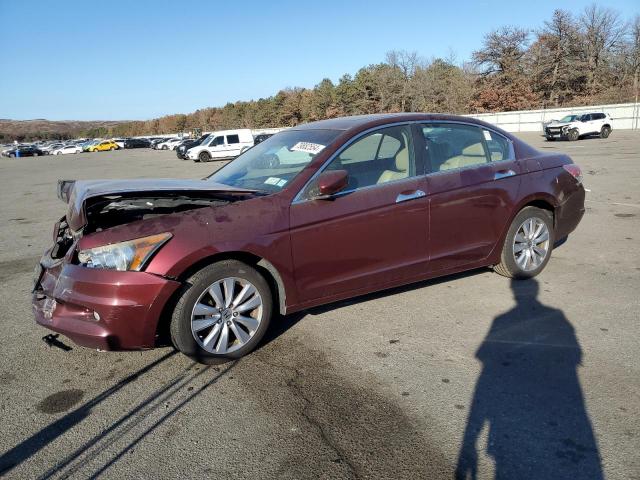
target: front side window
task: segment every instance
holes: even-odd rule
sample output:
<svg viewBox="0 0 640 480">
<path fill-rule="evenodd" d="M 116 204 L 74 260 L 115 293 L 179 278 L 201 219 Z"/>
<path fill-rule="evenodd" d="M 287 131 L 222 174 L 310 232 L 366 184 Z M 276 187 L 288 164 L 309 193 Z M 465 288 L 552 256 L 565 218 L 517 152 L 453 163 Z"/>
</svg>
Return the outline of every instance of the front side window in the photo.
<svg viewBox="0 0 640 480">
<path fill-rule="evenodd" d="M 209 146 L 213 147 L 217 146 L 224 145 L 224 137 L 222 136 L 217 136 L 212 139 Z"/>
<path fill-rule="evenodd" d="M 236 144 L 240 143 L 239 136 L 237 135 L 227 135 L 227 143 L 230 144 Z"/>
<path fill-rule="evenodd" d="M 344 150 L 327 166 L 326 170 L 346 170 L 349 176 L 349 184 L 346 190 L 353 190 L 416 176 L 415 160 L 413 150 L 411 128 L 407 125 L 380 129 L 357 140 Z"/>
<path fill-rule="evenodd" d="M 270 193 L 279 192 L 287 185 L 326 147 L 342 132 L 337 130 L 287 130 L 274 135 L 245 152 L 210 176 L 208 180 L 230 186 Z"/>
</svg>

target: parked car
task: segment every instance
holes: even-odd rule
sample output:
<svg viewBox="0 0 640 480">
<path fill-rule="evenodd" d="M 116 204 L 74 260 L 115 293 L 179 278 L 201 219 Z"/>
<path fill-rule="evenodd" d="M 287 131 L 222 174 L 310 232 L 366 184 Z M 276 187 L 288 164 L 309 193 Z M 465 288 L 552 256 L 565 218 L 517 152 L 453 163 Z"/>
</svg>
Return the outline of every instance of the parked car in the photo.
<svg viewBox="0 0 640 480">
<path fill-rule="evenodd" d="M 185 140 L 179 145 L 175 149 L 177 158 L 184 160 L 188 158 L 186 154 L 189 149 L 200 145 L 209 137 L 209 134 L 203 134 L 200 138 L 196 139 L 189 139 Z"/>
<path fill-rule="evenodd" d="M 145 139 L 132 138 L 130 139 L 125 139 L 123 148 L 129 149 L 132 148 L 149 148 L 150 144 L 149 140 Z"/>
<path fill-rule="evenodd" d="M 254 139 L 250 129 L 240 129 L 236 130 L 230 130 L 215 132 L 210 135 L 201 145 L 189 149 L 187 153 L 188 158 L 197 162 L 207 162 L 213 160 L 227 159 L 236 157 L 254 145 Z"/>
<path fill-rule="evenodd" d="M 602 138 L 608 138 L 612 131 L 612 120 L 608 114 L 599 112 L 589 113 L 578 116 L 572 115 L 567 116 L 557 123 L 551 123 L 545 126 L 544 131 L 547 141 L 552 141 L 557 138 L 566 139 L 573 141 L 578 140 L 579 138 L 591 135 L 598 135 Z"/>
<path fill-rule="evenodd" d="M 181 138 L 172 138 L 159 143 L 156 145 L 156 149 L 161 150 L 173 150 L 184 140 Z"/>
<path fill-rule="evenodd" d="M 62 143 L 58 142 L 59 143 L 52 143 L 44 145 L 39 147 L 45 155 L 51 154 L 54 150 L 61 148 L 66 144 Z"/>
<path fill-rule="evenodd" d="M 125 148 L 124 144 L 127 139 L 125 138 L 115 138 L 111 140 L 118 145 L 118 148 Z"/>
<path fill-rule="evenodd" d="M 88 152 L 90 148 L 96 145 L 102 141 L 103 140 L 97 139 L 93 140 L 90 140 L 86 142 L 85 142 L 81 145 L 84 152 Z"/>
<path fill-rule="evenodd" d="M 273 136 L 273 134 L 259 134 L 255 136 L 254 137 L 254 145 L 256 145 Z"/>
<path fill-rule="evenodd" d="M 2 152 L 3 155 L 9 157 L 25 157 L 32 156 L 36 157 L 46 155 L 43 151 L 36 147 L 29 145 L 25 146 L 19 146 Z"/>
<path fill-rule="evenodd" d="M 106 151 L 110 151 L 117 150 L 119 147 L 114 141 L 110 140 L 104 140 L 91 145 L 87 149 L 87 151 L 91 152 Z"/>
<path fill-rule="evenodd" d="M 52 151 L 51 154 L 56 155 L 74 154 L 81 153 L 83 151 L 81 147 L 77 145 L 67 145 L 60 147 Z"/>
<path fill-rule="evenodd" d="M 585 195 L 580 168 L 565 154 L 538 151 L 509 133 L 487 123 L 466 117 L 423 114 L 386 114 L 331 119 L 294 127 L 265 140 L 203 180 L 139 179 L 135 180 L 59 181 L 58 196 L 68 203 L 66 215 L 54 228 L 55 243 L 40 260 L 32 301 L 37 322 L 83 346 L 105 350 L 147 349 L 163 343 L 162 332 L 170 332 L 170 340 L 183 353 L 205 364 L 245 356 L 257 346 L 276 313 L 286 314 L 383 289 L 466 270 L 489 266 L 502 275 L 518 279 L 534 277 L 546 267 L 553 249 L 577 227 L 583 215 Z"/>
<path fill-rule="evenodd" d="M 158 149 L 158 145 L 170 139 L 171 138 L 158 138 L 151 141 L 151 148 L 154 149 Z"/>
</svg>

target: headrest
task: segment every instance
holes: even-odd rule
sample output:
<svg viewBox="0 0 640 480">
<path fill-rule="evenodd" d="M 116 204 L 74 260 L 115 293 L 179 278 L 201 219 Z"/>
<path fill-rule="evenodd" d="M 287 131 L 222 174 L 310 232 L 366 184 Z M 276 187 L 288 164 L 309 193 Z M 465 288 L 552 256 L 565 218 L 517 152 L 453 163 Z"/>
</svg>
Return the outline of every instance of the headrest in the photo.
<svg viewBox="0 0 640 480">
<path fill-rule="evenodd" d="M 409 155 L 408 148 L 404 147 L 398 152 L 395 157 L 395 164 L 396 170 L 404 172 L 409 169 Z"/>
</svg>

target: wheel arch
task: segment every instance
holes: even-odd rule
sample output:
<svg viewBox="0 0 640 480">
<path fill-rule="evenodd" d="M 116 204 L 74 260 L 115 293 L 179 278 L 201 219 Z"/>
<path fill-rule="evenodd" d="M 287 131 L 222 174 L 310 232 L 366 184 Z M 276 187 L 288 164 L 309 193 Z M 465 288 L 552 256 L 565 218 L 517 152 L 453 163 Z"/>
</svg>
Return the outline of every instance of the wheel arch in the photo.
<svg viewBox="0 0 640 480">
<path fill-rule="evenodd" d="M 243 251 L 230 251 L 217 253 L 200 258 L 178 275 L 177 280 L 184 282 L 192 275 L 206 266 L 219 261 L 228 260 L 237 260 L 245 263 L 257 269 L 265 278 L 268 282 L 274 296 L 274 301 L 278 306 L 279 311 L 282 315 L 286 313 L 286 291 L 283 279 L 276 267 L 268 260 L 258 255 Z"/>
<path fill-rule="evenodd" d="M 552 214 L 554 230 L 556 226 L 556 207 L 554 198 L 551 195 L 540 192 L 526 197 L 514 208 L 508 220 L 504 226 L 498 241 L 495 245 L 493 250 L 489 256 L 492 260 L 492 263 L 498 263 L 508 231 L 515 217 L 526 207 L 536 207 L 550 212 Z"/>
<path fill-rule="evenodd" d="M 269 286 L 273 296 L 274 304 L 278 305 L 278 312 L 282 315 L 286 315 L 286 289 L 282 277 L 276 267 L 266 259 L 252 253 L 241 251 L 230 251 L 217 253 L 200 258 L 178 275 L 175 279 L 183 283 L 191 276 L 199 270 L 213 263 L 225 260 L 237 260 L 254 267 L 257 271 L 263 275 Z M 169 328 L 172 314 L 175 306 L 183 291 L 183 288 L 178 288 L 171 297 L 165 304 L 159 317 L 156 327 L 156 335 L 157 343 L 162 345 L 171 343 L 169 333 Z"/>
</svg>

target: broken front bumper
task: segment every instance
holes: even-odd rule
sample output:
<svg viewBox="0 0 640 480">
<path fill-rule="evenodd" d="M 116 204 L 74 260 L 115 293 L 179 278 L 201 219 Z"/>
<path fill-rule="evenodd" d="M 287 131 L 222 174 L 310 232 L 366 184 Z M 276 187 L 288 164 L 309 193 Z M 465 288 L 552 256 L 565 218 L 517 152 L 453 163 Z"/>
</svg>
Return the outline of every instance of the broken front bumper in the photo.
<svg viewBox="0 0 640 480">
<path fill-rule="evenodd" d="M 102 350 L 133 350 L 155 347 L 158 321 L 165 305 L 181 283 L 143 272 L 125 272 L 109 270 L 92 269 L 68 263 L 64 260 L 52 260 L 48 251 L 41 259 L 33 291 L 32 304 L 37 323 L 49 329 L 63 334 L 79 345 Z"/>
</svg>

